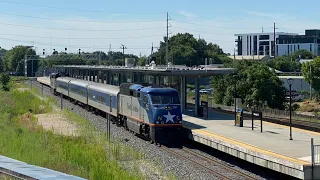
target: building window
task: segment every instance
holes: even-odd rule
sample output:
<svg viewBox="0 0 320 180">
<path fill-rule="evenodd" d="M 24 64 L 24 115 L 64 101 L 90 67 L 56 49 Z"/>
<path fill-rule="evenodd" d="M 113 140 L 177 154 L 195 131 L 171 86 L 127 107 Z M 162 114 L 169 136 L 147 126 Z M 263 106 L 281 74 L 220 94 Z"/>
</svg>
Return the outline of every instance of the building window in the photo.
<svg viewBox="0 0 320 180">
<path fill-rule="evenodd" d="M 296 45 L 292 45 L 294 46 L 294 51 L 296 51 Z"/>
<path fill-rule="evenodd" d="M 312 44 L 310 44 L 310 52 L 312 52 Z"/>
<path fill-rule="evenodd" d="M 269 40 L 270 38 L 270 36 L 268 35 L 260 35 L 259 38 L 259 40 Z"/>
<path fill-rule="evenodd" d="M 298 51 L 300 49 L 300 45 L 298 43 Z"/>
<path fill-rule="evenodd" d="M 250 55 L 252 55 L 252 36 L 250 36 Z"/>
<path fill-rule="evenodd" d="M 247 36 L 247 55 L 249 55 L 249 36 Z"/>
</svg>

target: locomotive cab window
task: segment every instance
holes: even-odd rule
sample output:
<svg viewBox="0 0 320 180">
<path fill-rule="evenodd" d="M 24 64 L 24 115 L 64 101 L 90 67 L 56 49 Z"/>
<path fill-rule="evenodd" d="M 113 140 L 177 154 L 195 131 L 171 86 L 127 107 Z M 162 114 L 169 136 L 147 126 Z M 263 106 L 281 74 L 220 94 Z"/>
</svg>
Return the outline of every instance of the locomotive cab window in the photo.
<svg viewBox="0 0 320 180">
<path fill-rule="evenodd" d="M 151 95 L 151 98 L 152 104 L 180 104 L 179 97 L 175 96 L 166 96 L 160 95 L 162 96 L 155 95 Z"/>
<path fill-rule="evenodd" d="M 147 96 L 143 96 L 145 97 L 142 99 L 144 99 L 144 103 L 147 104 L 149 104 Z"/>
</svg>

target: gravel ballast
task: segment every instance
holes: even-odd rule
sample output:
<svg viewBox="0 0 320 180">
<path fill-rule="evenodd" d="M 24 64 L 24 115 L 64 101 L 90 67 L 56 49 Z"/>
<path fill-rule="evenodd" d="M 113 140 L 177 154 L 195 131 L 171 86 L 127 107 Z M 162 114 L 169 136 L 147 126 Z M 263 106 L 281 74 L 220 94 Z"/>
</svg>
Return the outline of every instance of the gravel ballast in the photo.
<svg viewBox="0 0 320 180">
<path fill-rule="evenodd" d="M 193 163 L 187 161 L 165 151 L 157 146 L 146 141 L 125 130 L 124 128 L 117 126 L 111 123 L 111 133 L 113 138 L 145 154 L 146 161 L 153 162 L 149 165 L 155 165 L 159 166 L 164 173 L 172 174 L 180 179 L 193 179 L 197 180 L 214 179 L 219 179 L 218 176 L 213 173 L 208 172 L 203 168 L 200 167 Z M 103 117 L 95 114 L 86 110 L 82 106 L 76 105 L 65 99 L 63 99 L 63 108 L 66 108 L 86 119 L 90 121 L 100 130 L 105 131 L 106 129 L 106 119 Z M 229 167 L 243 172 L 255 178 L 260 179 L 264 179 L 262 177 L 245 170 L 238 166 L 231 166 Z M 54 97 L 56 101 L 60 104 L 60 97 L 54 96 L 50 91 L 48 87 L 44 86 L 44 95 Z M 149 172 L 148 179 L 164 179 L 164 177 L 159 175 L 159 173 Z M 34 83 L 33 87 L 39 88 L 41 94 L 41 87 L 38 83 Z M 200 151 L 199 150 L 199 154 L 202 154 L 211 158 L 218 159 Z M 200 159 L 194 159 L 197 161 L 203 161 Z M 29 82 L 25 84 L 30 86 Z M 242 179 L 240 176 L 236 179 Z M 203 162 L 204 165 L 208 162 Z M 229 163 L 221 161 L 226 164 Z M 177 151 L 181 151 L 178 148 Z"/>
</svg>

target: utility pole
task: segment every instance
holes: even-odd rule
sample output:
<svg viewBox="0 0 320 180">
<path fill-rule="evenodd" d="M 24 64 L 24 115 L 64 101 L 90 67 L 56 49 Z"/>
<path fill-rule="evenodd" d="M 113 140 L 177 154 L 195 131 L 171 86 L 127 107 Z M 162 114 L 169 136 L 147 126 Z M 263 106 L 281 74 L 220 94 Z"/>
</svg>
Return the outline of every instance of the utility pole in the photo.
<svg viewBox="0 0 320 180">
<path fill-rule="evenodd" d="M 312 99 L 312 66 L 310 63 L 310 81 L 311 79 L 310 84 L 310 102 Z"/>
<path fill-rule="evenodd" d="M 123 50 L 123 56 L 124 60 L 123 64 L 124 62 L 124 67 L 125 65 L 125 58 L 124 49 L 128 49 L 123 45 L 122 44 L 120 48 Z"/>
<path fill-rule="evenodd" d="M 264 33 L 264 28 L 262 26 L 262 33 Z"/>
<path fill-rule="evenodd" d="M 168 63 L 168 49 L 169 43 L 168 45 L 169 41 L 168 43 L 169 33 L 169 22 L 170 18 L 169 20 L 169 15 L 167 11 L 167 31 L 166 46 L 166 66 Z"/>
<path fill-rule="evenodd" d="M 274 22 L 274 58 L 276 58 L 276 25 Z"/>
</svg>

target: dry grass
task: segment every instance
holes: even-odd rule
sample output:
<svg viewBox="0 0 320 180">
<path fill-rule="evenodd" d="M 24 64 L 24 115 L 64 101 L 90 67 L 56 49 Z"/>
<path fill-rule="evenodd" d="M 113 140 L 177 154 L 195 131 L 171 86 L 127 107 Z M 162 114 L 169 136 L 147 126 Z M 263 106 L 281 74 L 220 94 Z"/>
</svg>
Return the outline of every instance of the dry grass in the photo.
<svg viewBox="0 0 320 180">
<path fill-rule="evenodd" d="M 320 110 L 320 103 L 315 101 L 306 101 L 304 102 L 300 102 L 297 104 L 301 107 L 297 110 L 299 111 L 306 112 L 315 112 Z"/>
<path fill-rule="evenodd" d="M 43 114 L 35 115 L 38 121 L 38 124 L 42 126 L 45 130 L 51 130 L 54 132 L 52 133 L 68 136 L 79 136 L 77 125 L 68 121 L 63 115 L 59 113 L 60 114 Z"/>
</svg>

